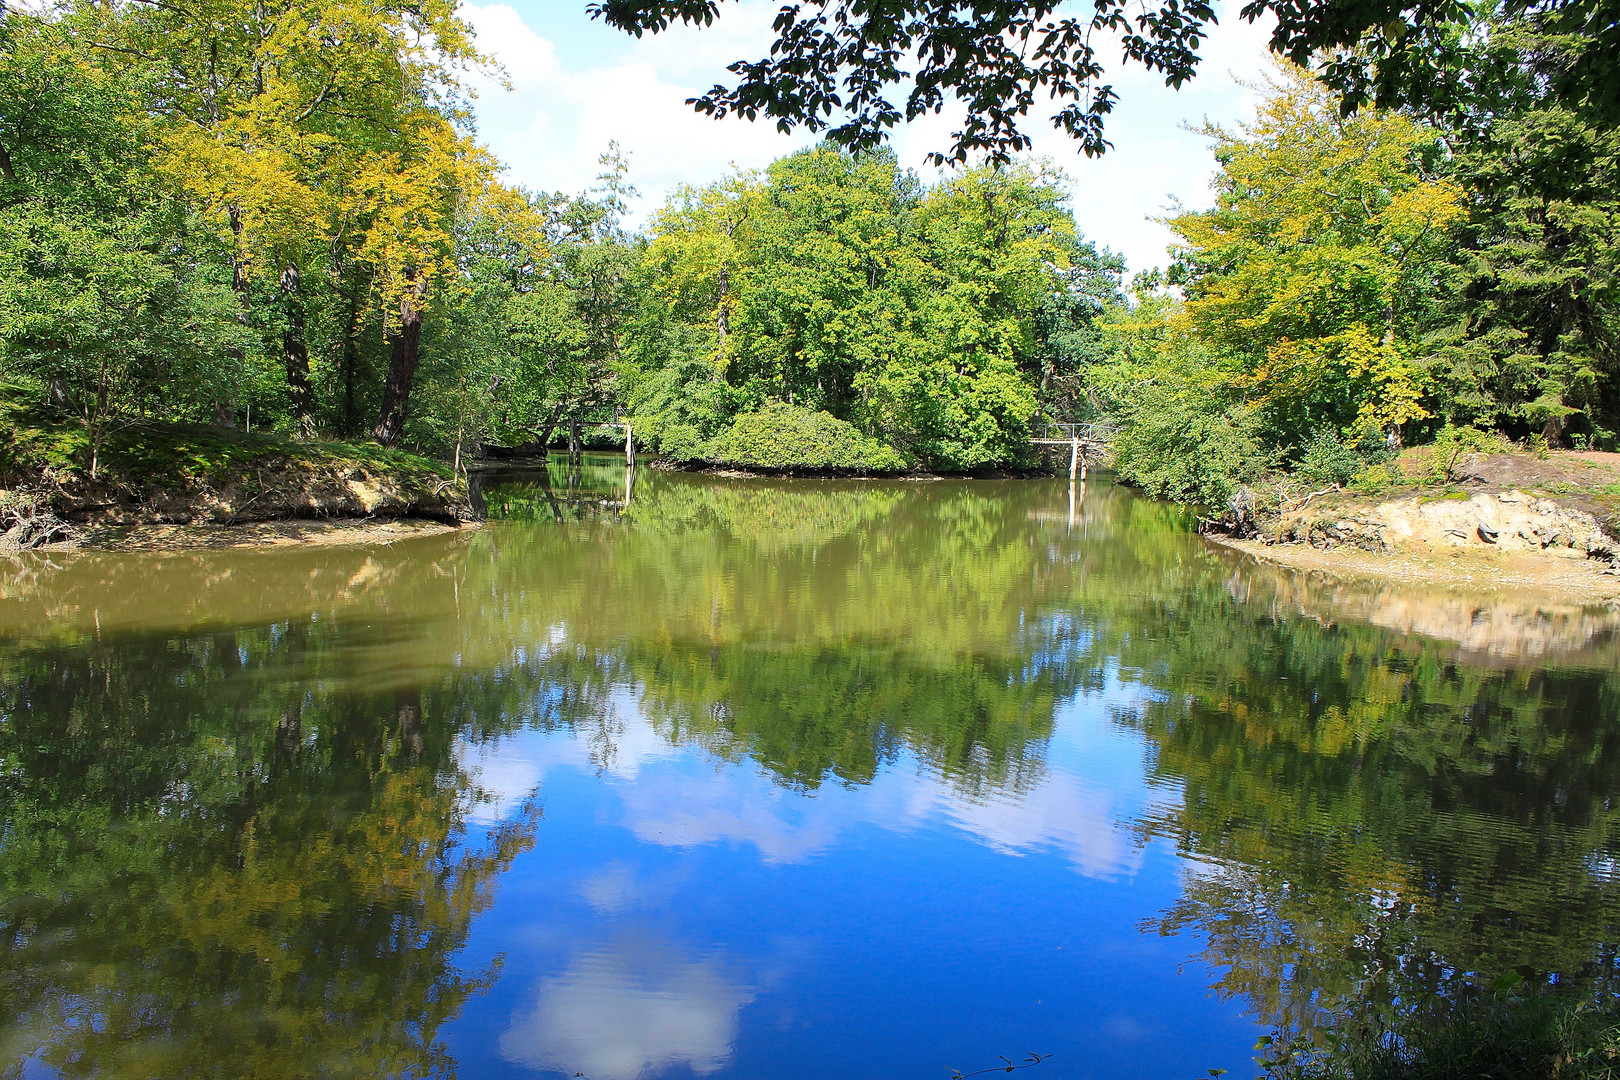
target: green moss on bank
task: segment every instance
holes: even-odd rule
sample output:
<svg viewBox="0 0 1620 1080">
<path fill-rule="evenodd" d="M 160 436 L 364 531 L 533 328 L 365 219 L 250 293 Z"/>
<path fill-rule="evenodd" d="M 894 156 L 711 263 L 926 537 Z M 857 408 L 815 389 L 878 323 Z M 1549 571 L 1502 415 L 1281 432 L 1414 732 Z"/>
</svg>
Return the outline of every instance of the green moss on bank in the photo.
<svg viewBox="0 0 1620 1080">
<path fill-rule="evenodd" d="M 361 469 L 405 482 L 452 479 L 450 465 L 372 444 L 294 440 L 272 433 L 247 433 L 204 425 L 155 422 L 135 425 L 113 432 L 99 457 L 96 481 L 116 487 L 156 486 L 174 487 L 203 482 L 218 485 L 243 476 L 270 461 L 319 468 Z M 41 477 L 61 483 L 88 481 L 89 442 L 81 425 L 49 417 L 37 407 L 0 392 L 0 485 L 13 486 Z"/>
<path fill-rule="evenodd" d="M 275 433 L 233 431 L 200 424 L 161 422 L 136 423 L 113 432 L 100 452 L 95 478 L 89 477 L 89 441 L 82 427 L 20 396 L 0 392 L 0 487 L 39 491 L 59 513 L 131 523 L 142 521 L 239 521 L 297 517 L 408 516 L 460 519 L 472 516 L 465 487 L 448 464 L 367 443 L 295 440 Z"/>
</svg>

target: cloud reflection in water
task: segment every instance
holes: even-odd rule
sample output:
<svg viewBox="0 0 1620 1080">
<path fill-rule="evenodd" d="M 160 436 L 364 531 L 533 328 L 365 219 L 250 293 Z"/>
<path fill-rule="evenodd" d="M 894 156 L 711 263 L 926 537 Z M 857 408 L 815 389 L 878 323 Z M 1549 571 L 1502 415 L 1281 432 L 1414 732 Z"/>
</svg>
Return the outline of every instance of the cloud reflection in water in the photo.
<svg viewBox="0 0 1620 1080">
<path fill-rule="evenodd" d="M 517 1017 L 498 1042 L 504 1060 L 531 1068 L 584 1074 L 594 1080 L 624 1080 L 682 1065 L 697 1075 L 709 1075 L 725 1065 L 737 1034 L 739 1011 L 754 999 L 754 990 L 732 979 L 720 954 L 694 958 L 653 933 L 641 932 L 620 937 L 577 956 L 563 973 L 541 980 L 533 1009 Z"/>
</svg>

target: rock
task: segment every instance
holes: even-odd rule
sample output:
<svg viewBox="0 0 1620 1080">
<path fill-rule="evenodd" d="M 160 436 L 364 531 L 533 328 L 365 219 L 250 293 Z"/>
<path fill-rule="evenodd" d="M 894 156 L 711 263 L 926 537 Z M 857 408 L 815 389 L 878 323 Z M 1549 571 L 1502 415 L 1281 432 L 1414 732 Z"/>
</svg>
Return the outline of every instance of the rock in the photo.
<svg viewBox="0 0 1620 1080">
<path fill-rule="evenodd" d="M 1487 545 L 1502 551 L 1543 551 L 1552 556 L 1575 558 L 1586 552 L 1593 559 L 1611 559 L 1616 546 L 1590 514 L 1517 491 L 1500 494 L 1477 494 L 1469 498 L 1404 498 L 1385 501 L 1363 512 L 1313 519 L 1300 514 L 1278 521 L 1272 534 L 1281 542 L 1295 541 L 1326 549 L 1347 545 L 1373 551 Z"/>
</svg>

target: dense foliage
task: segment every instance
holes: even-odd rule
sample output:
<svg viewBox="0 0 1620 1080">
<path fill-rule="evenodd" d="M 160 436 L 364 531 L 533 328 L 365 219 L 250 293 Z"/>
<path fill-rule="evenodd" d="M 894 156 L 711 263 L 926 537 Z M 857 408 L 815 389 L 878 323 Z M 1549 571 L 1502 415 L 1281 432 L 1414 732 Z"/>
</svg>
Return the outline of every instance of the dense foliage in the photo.
<svg viewBox="0 0 1620 1080">
<path fill-rule="evenodd" d="M 736 175 L 706 189 L 682 191 L 654 220 L 645 250 L 643 307 L 632 333 L 627 395 L 639 431 L 671 456 L 693 457 L 741 411 L 774 400 L 825 412 L 892 446 L 911 462 L 936 468 L 969 469 L 1015 460 L 1028 452 L 1029 427 L 1043 386 L 1076 367 L 1064 341 L 1093 325 L 1105 301 L 1118 297 L 1119 261 L 1080 239 L 1055 174 L 1041 167 L 972 170 L 926 189 L 886 151 L 857 157 L 822 147 L 779 160 L 766 175 Z"/>
<path fill-rule="evenodd" d="M 207 421 L 407 445 L 459 460 L 483 444 L 542 445 L 626 409 L 645 445 L 680 459 L 707 456 L 736 417 L 783 403 L 853 425 L 875 447 L 794 463 L 844 467 L 977 469 L 1025 457 L 1041 390 L 1069 387 L 1104 304 L 1119 298 L 1120 262 L 1080 239 L 1058 174 L 1039 164 L 969 170 L 928 188 L 887 154 L 816 149 L 675 197 L 640 235 L 623 226 L 632 189 L 625 157 L 610 147 L 598 187 L 583 195 L 531 194 L 502 184 L 495 161 L 472 140 L 457 79 L 479 57 L 466 27 L 445 3 L 334 10 L 311 37 L 304 9 L 231 2 L 192 26 L 167 6 L 69 5 L 46 15 L 0 14 L 0 373 L 86 429 L 90 473 L 113 432 L 158 421 Z M 229 69 L 200 76 L 222 54 Z"/>
<path fill-rule="evenodd" d="M 834 142 L 674 195 L 639 232 L 629 229 L 630 163 L 610 146 L 597 187 L 582 194 L 533 193 L 510 187 L 472 135 L 460 79 L 482 57 L 448 2 L 321 10 L 315 35 L 305 9 L 223 0 L 200 16 L 164 5 L 67 3 L 46 13 L 0 12 L 0 376 L 86 433 L 77 467 L 96 474 L 107 442 L 128 427 L 180 420 L 400 444 L 460 462 L 487 443 L 535 448 L 580 440 L 609 416 L 628 421 L 641 446 L 675 459 L 828 468 L 968 471 L 1029 462 L 1039 419 L 1117 421 L 1120 473 L 1151 492 L 1218 506 L 1291 472 L 1300 483 L 1347 484 L 1400 446 L 1473 429 L 1553 446 L 1610 447 L 1620 429 L 1620 265 L 1615 264 L 1620 143 L 1569 18 L 1511 8 L 1413 10 L 1420 35 L 1395 49 L 1386 26 L 1284 12 L 1275 44 L 1373 48 L 1276 71 L 1252 124 L 1208 129 L 1218 166 L 1213 207 L 1172 213 L 1174 265 L 1121 293 L 1122 261 L 1084 240 L 1052 166 L 1009 159 L 1016 116 L 982 117 L 959 146 L 991 152 L 927 185 L 884 149 L 856 103 Z M 786 57 L 840 40 L 934 40 L 922 23 L 849 24 L 825 39 L 789 19 Z M 1143 58 L 1177 72 L 1207 16 L 1190 9 L 1182 25 L 1142 27 Z M 961 46 L 994 69 L 987 26 L 1037 28 L 1043 5 L 983 5 Z M 698 5 L 603 5 L 608 21 L 641 31 L 716 12 Z M 796 101 L 786 61 L 747 72 L 744 82 Z M 742 89 L 711 99 L 715 109 L 774 109 Z M 1450 77 L 1446 92 L 1414 92 L 1413 64 Z M 991 90 L 955 69 L 935 72 L 937 89 Z M 903 5 L 916 16 L 961 5 L 931 0 Z M 1344 112 L 1373 97 L 1405 109 Z M 1428 60 L 1411 55 L 1418 41 L 1444 45 Z"/>
<path fill-rule="evenodd" d="M 1101 324 L 1103 346 L 1088 375 L 1104 407 L 1129 427 L 1118 446 L 1121 474 L 1157 494 L 1219 506 L 1281 470 L 1308 484 L 1346 484 L 1404 445 L 1438 438 L 1478 442 L 1489 431 L 1542 447 L 1613 448 L 1620 425 L 1620 304 L 1616 303 L 1613 237 L 1620 220 L 1612 193 L 1617 144 L 1614 131 L 1544 99 L 1511 97 L 1487 120 L 1474 115 L 1424 122 L 1402 112 L 1369 111 L 1341 117 L 1335 96 L 1301 69 L 1283 67 L 1270 82 L 1256 121 L 1235 130 L 1208 127 L 1219 165 L 1214 208 L 1172 215 L 1176 260 L 1168 277 L 1138 282 L 1139 304 L 1114 310 Z"/>
<path fill-rule="evenodd" d="M 854 426 L 827 415 L 777 401 L 756 412 L 740 415 L 729 428 L 708 445 L 707 456 L 739 465 L 780 469 L 818 469 L 863 472 L 895 472 L 903 470 L 906 463 L 894 449 L 862 435 Z"/>
</svg>

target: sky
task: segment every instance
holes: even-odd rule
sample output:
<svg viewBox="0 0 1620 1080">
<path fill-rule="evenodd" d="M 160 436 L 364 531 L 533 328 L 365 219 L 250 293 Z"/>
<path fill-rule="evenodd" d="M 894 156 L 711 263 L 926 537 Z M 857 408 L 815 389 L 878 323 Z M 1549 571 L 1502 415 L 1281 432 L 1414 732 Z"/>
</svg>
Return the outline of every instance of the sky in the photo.
<svg viewBox="0 0 1620 1080">
<path fill-rule="evenodd" d="M 779 133 L 771 123 L 699 116 L 684 101 L 728 77 L 724 67 L 733 60 L 764 57 L 772 39 L 770 23 L 782 0 L 739 0 L 724 5 L 717 23 L 707 28 L 682 27 L 637 39 L 587 17 L 585 0 L 505 0 L 464 4 L 462 13 L 475 28 L 480 48 L 504 67 L 506 84 L 485 74 L 472 77 L 479 137 L 508 165 L 507 181 L 537 191 L 583 191 L 595 183 L 599 156 L 615 141 L 630 158 L 630 178 L 642 195 L 631 209 L 631 224 L 640 224 L 677 186 L 710 184 L 734 167 L 754 170 L 815 141 L 815 135 Z M 1071 140 L 1050 128 L 1043 114 L 1032 114 L 1025 130 L 1035 139 L 1034 154 L 1052 159 L 1070 177 L 1075 217 L 1085 237 L 1125 257 L 1131 273 L 1166 264 L 1170 232 L 1153 219 L 1177 203 L 1195 209 L 1209 206 L 1213 161 L 1207 137 L 1186 129 L 1207 119 L 1226 126 L 1252 117 L 1256 97 L 1249 84 L 1269 71 L 1265 26 L 1241 21 L 1235 2 L 1216 3 L 1222 21 L 1205 45 L 1199 75 L 1177 92 L 1137 66 L 1113 68 L 1109 76 L 1120 98 L 1106 128 L 1115 148 L 1100 159 L 1086 159 Z M 932 182 L 942 174 L 922 161 L 929 150 L 948 149 L 954 120 L 943 114 L 897 128 L 893 142 L 902 164 Z"/>
</svg>

